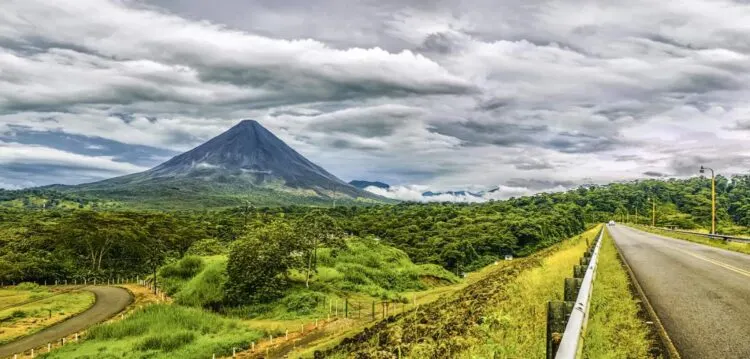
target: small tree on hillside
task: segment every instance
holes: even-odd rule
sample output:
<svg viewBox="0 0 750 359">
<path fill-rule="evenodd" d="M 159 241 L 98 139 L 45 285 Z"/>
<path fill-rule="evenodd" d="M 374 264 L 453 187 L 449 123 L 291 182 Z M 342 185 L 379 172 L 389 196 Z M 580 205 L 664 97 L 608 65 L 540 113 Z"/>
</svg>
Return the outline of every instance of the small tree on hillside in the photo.
<svg viewBox="0 0 750 359">
<path fill-rule="evenodd" d="M 299 233 L 304 247 L 306 259 L 305 267 L 306 271 L 306 279 L 305 284 L 309 289 L 309 282 L 313 272 L 317 272 L 317 252 L 318 248 L 323 247 L 340 248 L 345 247 L 345 243 L 343 239 L 343 232 L 333 218 L 325 214 L 318 210 L 315 210 L 304 216 L 297 224 Z"/>
<path fill-rule="evenodd" d="M 303 253 L 301 244 L 290 225 L 280 222 L 273 222 L 268 225 L 242 238 L 233 244 L 230 251 L 227 266 L 227 282 L 225 288 L 225 294 L 227 301 L 233 304 L 243 304 L 265 302 L 278 298 L 282 294 L 288 280 L 288 273 L 290 269 L 302 267 L 301 253 Z"/>
</svg>

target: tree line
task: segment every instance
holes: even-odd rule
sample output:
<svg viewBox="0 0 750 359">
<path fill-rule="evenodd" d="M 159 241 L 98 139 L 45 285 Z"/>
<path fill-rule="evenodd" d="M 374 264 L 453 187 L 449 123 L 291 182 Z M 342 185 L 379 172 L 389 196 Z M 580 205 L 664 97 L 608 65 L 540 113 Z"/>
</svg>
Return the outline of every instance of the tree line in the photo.
<svg viewBox="0 0 750 359">
<path fill-rule="evenodd" d="M 646 180 L 597 186 L 584 186 L 565 192 L 549 193 L 478 204 L 440 203 L 406 203 L 360 207 L 317 208 L 298 206 L 257 208 L 249 205 L 217 211 L 176 211 L 172 212 L 92 209 L 28 209 L 0 208 L 0 281 L 9 282 L 144 275 L 153 272 L 158 266 L 182 258 L 190 249 L 235 248 L 230 254 L 229 272 L 234 264 L 263 256 L 276 259 L 266 264 L 298 268 L 306 273 L 306 282 L 313 273 L 317 248 L 337 245 L 347 235 L 375 237 L 406 252 L 414 263 L 435 263 L 455 273 L 476 269 L 508 254 L 522 256 L 583 231 L 587 224 L 629 218 L 644 224 L 650 222 L 652 204 L 656 207 L 656 225 L 691 229 L 710 227 L 710 179 L 696 177 L 690 179 Z M 718 227 L 720 232 L 735 234 L 747 233 L 750 225 L 750 176 L 717 177 Z"/>
</svg>

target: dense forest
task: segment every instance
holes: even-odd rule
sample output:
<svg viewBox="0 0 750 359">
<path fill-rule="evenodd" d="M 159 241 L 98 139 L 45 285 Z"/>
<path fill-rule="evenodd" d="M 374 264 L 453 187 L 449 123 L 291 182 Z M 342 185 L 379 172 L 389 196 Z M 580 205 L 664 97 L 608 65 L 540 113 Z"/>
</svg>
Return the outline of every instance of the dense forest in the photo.
<svg viewBox="0 0 750 359">
<path fill-rule="evenodd" d="M 11 282 L 83 278 L 109 278 L 150 274 L 162 265 L 177 261 L 189 253 L 208 254 L 221 253 L 229 256 L 228 270 L 239 273 L 253 269 L 247 253 L 258 253 L 275 258 L 270 262 L 280 266 L 275 273 L 284 277 L 289 269 L 310 273 L 319 249 L 339 247 L 345 238 L 373 238 L 405 252 L 413 262 L 420 264 L 436 264 L 456 274 L 476 269 L 508 254 L 523 256 L 581 232 L 590 224 L 615 219 L 650 223 L 652 203 L 655 207 L 656 226 L 673 226 L 691 229 L 708 227 L 710 223 L 710 182 L 705 177 L 682 180 L 648 180 L 599 186 L 588 186 L 565 192 L 550 193 L 479 204 L 433 203 L 406 203 L 370 206 L 341 206 L 334 208 L 315 208 L 298 206 L 256 208 L 249 205 L 217 211 L 181 211 L 169 212 L 110 209 L 92 199 L 83 200 L 44 192 L 33 193 L 33 206 L 26 208 L 14 206 L 0 207 L 0 281 Z M 750 225 L 750 176 L 719 177 L 717 178 L 718 230 L 725 233 L 746 234 Z M 18 204 L 18 192 L 5 191 L 4 198 Z M 61 207 L 62 202 L 77 202 L 78 206 Z"/>
</svg>

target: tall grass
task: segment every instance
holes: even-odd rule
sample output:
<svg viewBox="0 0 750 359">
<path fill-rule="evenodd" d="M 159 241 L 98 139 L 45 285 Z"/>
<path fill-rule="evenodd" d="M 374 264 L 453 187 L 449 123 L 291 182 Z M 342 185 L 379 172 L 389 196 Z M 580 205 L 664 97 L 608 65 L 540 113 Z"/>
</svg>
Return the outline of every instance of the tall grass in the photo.
<svg viewBox="0 0 750 359">
<path fill-rule="evenodd" d="M 618 258 L 615 246 L 608 232 L 605 230 L 604 241 L 601 247 L 597 269 L 597 276 L 594 284 L 590 310 L 591 315 L 587 327 L 583 350 L 583 357 L 592 359 L 629 358 L 635 359 L 652 357 L 648 352 L 651 345 L 648 335 L 648 329 L 643 321 L 639 317 L 639 307 L 631 292 L 629 278 Z"/>
<path fill-rule="evenodd" d="M 177 304 L 200 307 L 219 305 L 223 299 L 223 286 L 227 279 L 226 274 L 226 267 L 227 263 L 225 257 L 221 257 L 207 262 L 203 270 L 185 284 L 175 297 Z"/>
<path fill-rule="evenodd" d="M 178 261 L 162 267 L 159 271 L 159 280 L 168 294 L 174 297 L 178 304 L 199 307 L 215 306 L 223 300 L 223 285 L 226 280 L 226 255 L 200 257 L 191 255 L 185 257 Z"/>
<path fill-rule="evenodd" d="M 586 232 L 582 235 L 561 243 L 556 250 L 542 260 L 542 265 L 523 272 L 504 288 L 506 295 L 496 303 L 492 303 L 483 323 L 479 328 L 483 339 L 481 344 L 474 347 L 462 356 L 468 358 L 544 358 L 546 349 L 546 306 L 548 301 L 562 300 L 564 278 L 572 276 L 573 265 L 579 264 L 580 259 L 586 248 L 586 243 L 592 241 L 598 233 L 598 227 Z"/>
<path fill-rule="evenodd" d="M 97 325 L 90 330 L 85 341 L 78 345 L 70 345 L 52 353 L 49 358 L 104 358 L 108 357 L 131 358 L 209 358 L 213 355 L 230 355 L 233 347 L 247 348 L 251 342 L 263 337 L 265 333 L 250 328 L 240 321 L 223 317 L 195 308 L 170 305 L 153 305 L 139 311 L 122 321 L 106 324 Z"/>
<path fill-rule="evenodd" d="M 382 243 L 374 238 L 357 238 L 348 241 L 346 250 L 323 249 L 318 253 L 319 271 L 316 280 L 321 283 L 332 286 L 339 290 L 364 293 L 373 297 L 388 299 L 397 299 L 400 292 L 428 289 L 432 283 L 451 284 L 460 281 L 457 277 L 440 266 L 428 264 L 422 265 L 414 264 L 405 252 Z"/>
</svg>

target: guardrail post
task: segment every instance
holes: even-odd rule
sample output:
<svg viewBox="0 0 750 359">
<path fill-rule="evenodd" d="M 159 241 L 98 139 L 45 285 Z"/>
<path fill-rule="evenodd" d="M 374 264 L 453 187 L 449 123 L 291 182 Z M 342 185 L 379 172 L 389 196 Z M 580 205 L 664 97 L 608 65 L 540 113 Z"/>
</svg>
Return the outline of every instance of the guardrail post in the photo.
<svg viewBox="0 0 750 359">
<path fill-rule="evenodd" d="M 564 285 L 564 301 L 568 301 L 572 302 L 575 301 L 581 287 L 583 279 L 581 278 L 566 278 Z"/>
<path fill-rule="evenodd" d="M 580 265 L 575 265 L 574 268 L 573 273 L 573 277 L 576 278 L 580 278 L 582 279 L 585 275 L 585 274 L 587 267 Z"/>
<path fill-rule="evenodd" d="M 552 301 L 547 304 L 547 322 L 546 345 L 546 359 L 552 359 L 554 358 L 558 348 L 570 314 L 574 306 L 574 302 Z"/>
<path fill-rule="evenodd" d="M 592 257 L 587 256 L 583 256 L 580 261 L 580 265 L 588 267 L 587 266 L 589 265 L 591 258 Z"/>
</svg>

